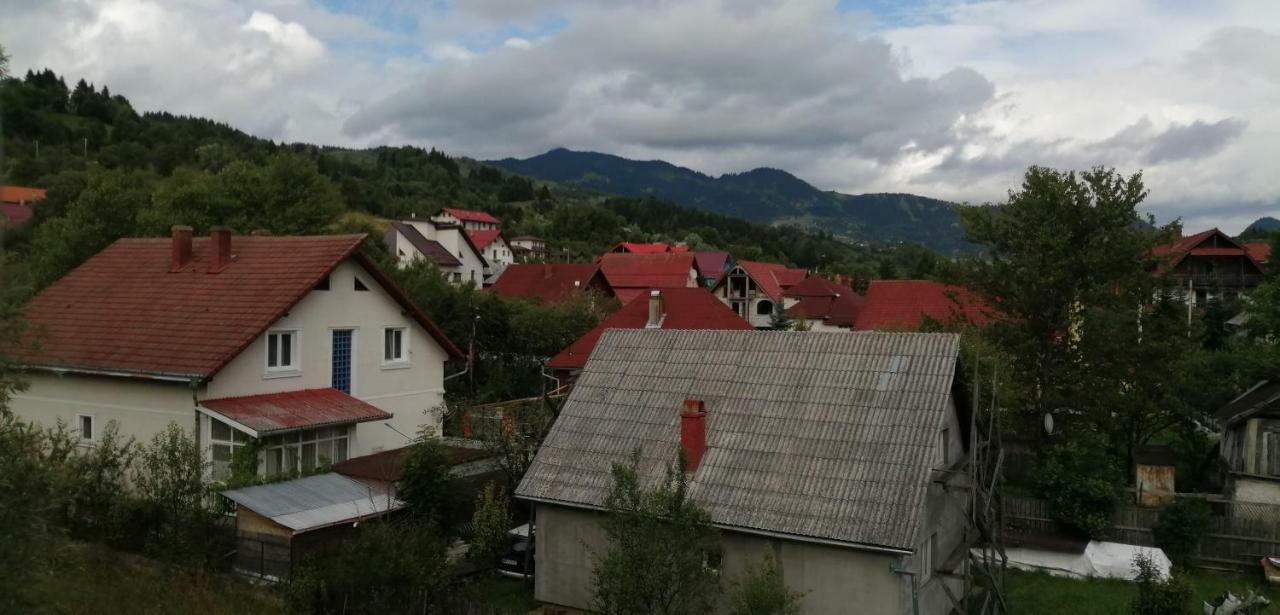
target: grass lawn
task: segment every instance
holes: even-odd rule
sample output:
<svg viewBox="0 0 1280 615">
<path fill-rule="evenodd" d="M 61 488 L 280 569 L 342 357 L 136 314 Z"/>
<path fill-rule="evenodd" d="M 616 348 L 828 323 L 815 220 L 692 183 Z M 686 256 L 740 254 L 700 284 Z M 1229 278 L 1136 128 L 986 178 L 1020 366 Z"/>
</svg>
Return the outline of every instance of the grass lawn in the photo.
<svg viewBox="0 0 1280 615">
<path fill-rule="evenodd" d="M 490 605 L 503 615 L 524 615 L 537 608 L 538 604 L 533 598 L 532 587 L 519 580 L 495 575 L 485 575 L 472 578 L 463 588 L 464 595 L 470 600 L 476 603 Z"/>
<path fill-rule="evenodd" d="M 194 615 L 249 615 L 282 613 L 284 609 L 280 601 L 270 592 L 232 574 L 197 574 L 169 569 L 153 561 L 134 555 L 112 551 L 101 546 L 72 542 L 56 541 L 56 547 L 51 550 L 48 567 L 41 571 L 25 593 L 34 613 L 69 615 L 163 614 L 178 613 Z"/>
<path fill-rule="evenodd" d="M 1007 577 L 1006 599 L 1012 612 L 1042 615 L 1109 615 L 1126 613 L 1130 602 L 1136 594 L 1136 585 L 1124 581 L 1097 579 L 1082 580 L 1054 577 L 1045 573 L 1010 570 Z M 1268 612 L 1280 612 L 1280 589 L 1265 586 L 1260 574 L 1256 577 L 1236 575 L 1220 575 L 1204 571 L 1195 571 L 1189 578 L 1195 590 L 1195 612 L 1199 613 L 1201 603 L 1229 589 L 1238 595 L 1244 595 L 1247 589 L 1252 588 L 1265 594 L 1274 604 Z"/>
</svg>

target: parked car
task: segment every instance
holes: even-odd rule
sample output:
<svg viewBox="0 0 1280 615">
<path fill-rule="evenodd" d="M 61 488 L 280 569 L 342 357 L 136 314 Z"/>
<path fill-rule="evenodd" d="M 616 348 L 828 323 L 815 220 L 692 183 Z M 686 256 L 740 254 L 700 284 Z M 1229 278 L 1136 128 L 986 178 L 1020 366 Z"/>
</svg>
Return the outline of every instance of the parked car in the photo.
<svg viewBox="0 0 1280 615">
<path fill-rule="evenodd" d="M 531 537 L 531 524 L 524 524 L 512 529 L 508 533 L 509 545 L 500 562 L 498 569 L 499 573 L 505 576 L 521 579 L 533 577 L 534 572 L 533 541 Z M 526 575 L 526 561 L 528 566 Z"/>
</svg>

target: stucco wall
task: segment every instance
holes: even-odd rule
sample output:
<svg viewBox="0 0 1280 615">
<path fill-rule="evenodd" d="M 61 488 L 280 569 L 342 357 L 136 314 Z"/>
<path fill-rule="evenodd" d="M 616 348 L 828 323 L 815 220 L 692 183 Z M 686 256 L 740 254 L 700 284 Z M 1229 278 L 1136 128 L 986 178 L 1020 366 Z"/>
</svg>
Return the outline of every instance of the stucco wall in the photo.
<svg viewBox="0 0 1280 615">
<path fill-rule="evenodd" d="M 354 261 L 346 261 L 330 275 L 330 290 L 312 290 L 293 310 L 270 327 L 268 331 L 289 329 L 300 331 L 299 346 L 300 370 L 283 375 L 266 373 L 266 334 L 255 340 L 211 381 L 201 399 L 248 395 L 327 387 L 331 385 L 331 345 L 333 329 L 354 329 L 352 395 L 394 415 L 390 420 L 358 424 L 351 447 L 351 457 L 403 446 L 424 424 L 439 434 L 442 418 L 438 410 L 443 400 L 443 370 L 447 355 L 430 335 L 402 312 L 402 308 Z M 383 365 L 383 329 L 394 326 L 408 327 L 408 365 Z M 360 277 L 369 291 L 354 291 L 355 276 Z M 400 435 L 383 424 L 389 424 L 405 436 Z"/>
<path fill-rule="evenodd" d="M 19 418 L 45 426 L 54 426 L 60 418 L 73 430 L 78 430 L 77 416 L 81 414 L 94 416 L 95 439 L 111 420 L 117 421 L 121 435 L 133 437 L 144 444 L 173 422 L 194 434 L 196 419 L 193 393 L 188 383 L 151 381 L 113 377 L 70 374 L 61 375 L 45 372 L 32 372 L 26 376 L 29 387 L 11 400 L 10 408 Z"/>
<path fill-rule="evenodd" d="M 897 556 L 726 531 L 721 533 L 722 557 L 721 578 L 726 587 L 750 565 L 757 564 L 769 553 L 777 558 L 786 584 L 794 590 L 805 592 L 801 612 L 806 615 L 839 613 L 853 615 L 907 615 L 910 611 L 909 579 L 892 572 L 891 566 L 901 560 Z M 578 509 L 538 504 L 536 508 L 536 551 L 535 598 L 542 602 L 584 609 L 592 604 L 592 572 L 595 557 L 604 552 L 606 541 L 600 525 L 601 514 Z M 928 615 L 946 611 L 920 611 Z"/>
</svg>

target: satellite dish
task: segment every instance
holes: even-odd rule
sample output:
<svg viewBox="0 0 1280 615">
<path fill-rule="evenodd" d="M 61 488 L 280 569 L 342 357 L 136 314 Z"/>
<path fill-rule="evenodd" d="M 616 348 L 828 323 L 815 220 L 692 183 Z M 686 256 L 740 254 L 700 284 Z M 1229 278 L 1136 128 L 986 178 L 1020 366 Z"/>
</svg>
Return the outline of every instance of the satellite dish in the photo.
<svg viewBox="0 0 1280 615">
<path fill-rule="evenodd" d="M 1043 426 L 1046 434 L 1051 435 L 1054 433 L 1054 429 L 1055 427 L 1053 415 L 1050 413 L 1045 413 L 1043 420 Z"/>
</svg>

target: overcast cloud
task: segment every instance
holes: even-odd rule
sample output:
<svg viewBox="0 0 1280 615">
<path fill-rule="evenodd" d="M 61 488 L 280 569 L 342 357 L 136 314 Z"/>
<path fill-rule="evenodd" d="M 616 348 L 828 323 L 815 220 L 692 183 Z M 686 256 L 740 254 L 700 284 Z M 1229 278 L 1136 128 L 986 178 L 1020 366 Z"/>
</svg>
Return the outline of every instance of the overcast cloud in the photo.
<svg viewBox="0 0 1280 615">
<path fill-rule="evenodd" d="M 1190 227 L 1220 226 L 1234 232 L 1261 214 L 1280 215 L 1280 104 L 1280 4 L 1267 0 L 1228 2 L 1107 0 L 869 3 L 808 0 L 660 0 L 614 1 L 462 0 L 425 3 L 404 0 L 11 0 L 0 25 L 0 37 L 18 71 L 49 66 L 73 81 L 82 76 L 130 97 L 138 107 L 209 116 L 268 138 L 353 146 L 412 143 L 479 158 L 532 155 L 560 146 L 667 160 L 713 174 L 766 166 L 785 168 L 820 187 L 850 192 L 901 191 L 972 202 L 999 201 L 1030 164 L 1077 168 L 1106 164 L 1127 172 L 1143 171 L 1151 192 L 1148 209 L 1163 221 L 1182 216 Z"/>
</svg>

